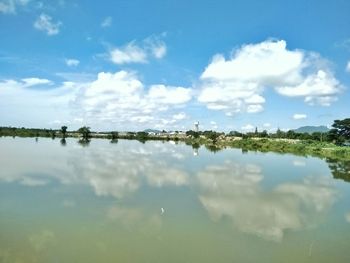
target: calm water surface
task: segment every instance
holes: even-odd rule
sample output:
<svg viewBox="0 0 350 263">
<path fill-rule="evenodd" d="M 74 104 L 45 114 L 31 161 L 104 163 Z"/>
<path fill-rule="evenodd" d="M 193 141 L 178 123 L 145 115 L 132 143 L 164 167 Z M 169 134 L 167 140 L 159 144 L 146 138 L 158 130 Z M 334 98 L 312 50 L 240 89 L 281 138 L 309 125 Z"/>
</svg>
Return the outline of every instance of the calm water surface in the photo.
<svg viewBox="0 0 350 263">
<path fill-rule="evenodd" d="M 183 144 L 156 142 L 119 141 L 111 144 L 108 140 L 92 140 L 89 145 L 82 145 L 73 139 L 67 139 L 65 144 L 58 140 L 44 139 L 0 138 L 0 262 L 85 262 L 211 262 L 350 262 L 350 163 L 337 163 L 319 159 L 269 153 L 243 153 L 235 148 L 213 153 L 202 147 L 197 150 Z"/>
</svg>

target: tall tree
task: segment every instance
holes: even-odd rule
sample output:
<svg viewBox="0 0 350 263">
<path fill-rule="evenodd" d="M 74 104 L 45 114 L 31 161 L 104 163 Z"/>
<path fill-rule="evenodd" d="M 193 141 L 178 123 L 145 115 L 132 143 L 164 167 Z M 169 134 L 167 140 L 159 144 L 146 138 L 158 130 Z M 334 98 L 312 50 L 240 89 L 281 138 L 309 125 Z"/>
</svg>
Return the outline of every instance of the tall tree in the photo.
<svg viewBox="0 0 350 263">
<path fill-rule="evenodd" d="M 337 143 L 341 143 L 347 140 L 350 140 L 350 118 L 345 118 L 347 119 L 339 120 L 335 120 L 332 126 L 334 128 L 330 130 L 329 135 L 330 139 L 331 139 L 337 142 Z"/>
<path fill-rule="evenodd" d="M 65 138 L 66 137 L 67 127 L 68 126 L 62 126 L 61 129 L 62 137 Z"/>
<path fill-rule="evenodd" d="M 88 140 L 90 137 L 90 132 L 91 134 L 90 127 L 82 126 L 84 127 L 79 128 L 78 131 L 82 136 L 84 140 Z"/>
</svg>

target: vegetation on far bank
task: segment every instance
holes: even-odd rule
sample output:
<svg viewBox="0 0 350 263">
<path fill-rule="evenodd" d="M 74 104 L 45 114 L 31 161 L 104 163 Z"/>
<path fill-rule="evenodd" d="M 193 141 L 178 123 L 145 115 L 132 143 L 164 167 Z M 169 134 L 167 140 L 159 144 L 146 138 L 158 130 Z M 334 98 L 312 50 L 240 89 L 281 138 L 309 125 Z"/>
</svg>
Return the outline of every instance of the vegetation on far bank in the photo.
<svg viewBox="0 0 350 263">
<path fill-rule="evenodd" d="M 285 132 L 279 129 L 274 133 L 269 133 L 265 130 L 260 132 L 256 128 L 254 132 L 242 133 L 236 131 L 232 131 L 226 134 L 221 132 L 207 131 L 168 132 L 164 131 L 157 134 L 143 131 L 137 132 L 92 132 L 89 127 L 84 126 L 75 131 L 68 131 L 68 126 L 63 126 L 59 129 L 54 130 L 50 129 L 35 129 L 7 127 L 0 127 L 0 136 L 27 137 L 49 137 L 53 138 L 60 137 L 63 145 L 65 145 L 65 137 L 74 137 L 79 138 L 79 143 L 83 145 L 88 145 L 90 138 L 105 138 L 117 143 L 118 139 L 134 139 L 144 143 L 148 140 L 164 140 L 183 141 L 187 144 L 197 148 L 203 145 L 210 150 L 215 151 L 228 147 L 240 148 L 244 151 L 276 152 L 281 153 L 291 153 L 299 155 L 311 155 L 326 158 L 345 159 L 350 159 L 350 147 L 348 147 L 350 139 L 350 118 L 342 120 L 335 120 L 330 131 L 326 132 L 315 132 L 311 134 L 305 133 L 298 133 L 292 130 Z"/>
</svg>

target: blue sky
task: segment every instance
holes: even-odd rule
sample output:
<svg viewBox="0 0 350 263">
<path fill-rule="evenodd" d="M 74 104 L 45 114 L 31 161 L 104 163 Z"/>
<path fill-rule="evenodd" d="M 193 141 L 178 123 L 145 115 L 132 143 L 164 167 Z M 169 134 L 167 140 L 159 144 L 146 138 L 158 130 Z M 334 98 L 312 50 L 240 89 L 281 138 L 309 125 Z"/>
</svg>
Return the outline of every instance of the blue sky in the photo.
<svg viewBox="0 0 350 263">
<path fill-rule="evenodd" d="M 170 130 L 185 130 L 193 128 L 193 122 L 199 120 L 201 129 L 213 129 L 225 131 L 236 130 L 247 131 L 255 128 L 273 130 L 277 128 L 288 129 L 306 125 L 329 125 L 336 119 L 349 117 L 350 51 L 350 2 L 344 0 L 328 1 L 169 1 L 80 1 L 76 0 L 46 1 L 24 0 L 0 0 L 0 126 L 46 127 L 57 128 L 66 124 L 71 130 L 87 124 L 94 130 L 140 130 L 146 128 L 154 128 Z"/>
</svg>

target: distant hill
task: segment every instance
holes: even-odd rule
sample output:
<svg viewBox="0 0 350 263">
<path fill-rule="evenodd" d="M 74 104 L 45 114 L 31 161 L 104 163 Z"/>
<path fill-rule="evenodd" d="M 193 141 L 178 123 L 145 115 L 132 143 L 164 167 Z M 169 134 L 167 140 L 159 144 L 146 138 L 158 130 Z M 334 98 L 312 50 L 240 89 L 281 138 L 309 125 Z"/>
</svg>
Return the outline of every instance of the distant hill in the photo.
<svg viewBox="0 0 350 263">
<path fill-rule="evenodd" d="M 310 134 L 314 132 L 328 132 L 330 129 L 325 126 L 304 126 L 294 130 L 294 132 L 301 133 L 310 133 Z"/>
<path fill-rule="evenodd" d="M 150 129 L 145 129 L 144 132 L 151 133 L 161 133 L 161 131 L 160 130 Z"/>
</svg>

